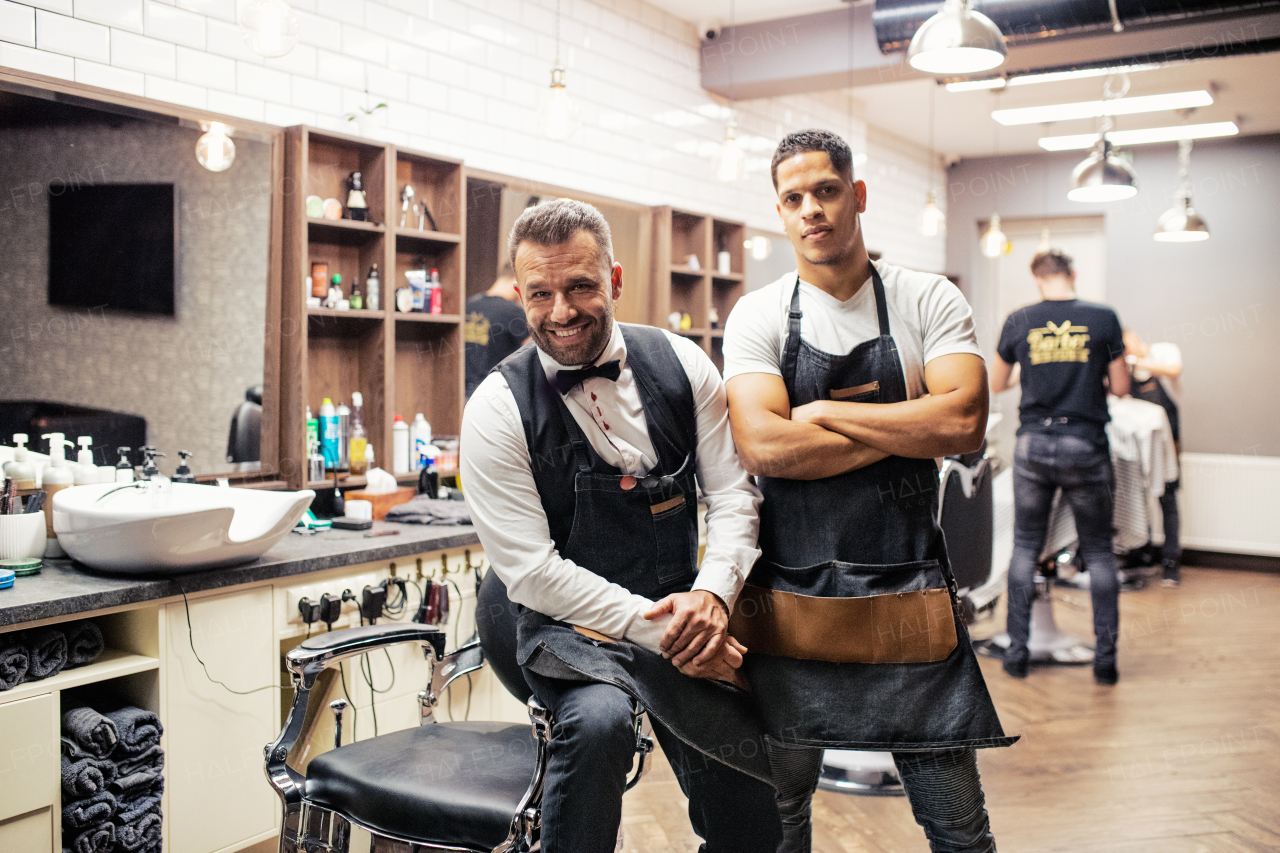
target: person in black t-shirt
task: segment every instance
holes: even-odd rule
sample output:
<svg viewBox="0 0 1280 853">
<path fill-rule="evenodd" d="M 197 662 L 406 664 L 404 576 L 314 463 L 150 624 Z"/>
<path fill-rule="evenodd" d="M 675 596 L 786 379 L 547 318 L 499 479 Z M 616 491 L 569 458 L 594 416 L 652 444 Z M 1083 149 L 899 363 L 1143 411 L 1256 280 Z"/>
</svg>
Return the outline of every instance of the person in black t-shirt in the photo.
<svg viewBox="0 0 1280 853">
<path fill-rule="evenodd" d="M 1009 389 L 1015 363 L 1021 370 L 1020 424 L 1014 458 L 1015 521 L 1014 550 L 1008 577 L 1008 632 L 1010 640 L 1003 667 L 1012 677 L 1025 678 L 1029 665 L 1028 639 L 1036 563 L 1044 546 L 1053 498 L 1058 488 L 1072 509 L 1085 568 L 1089 571 L 1095 634 L 1094 676 L 1099 685 L 1117 682 L 1116 641 L 1119 625 L 1117 564 L 1112 550 L 1113 474 L 1106 433 L 1108 391 L 1122 397 L 1130 390 L 1121 323 L 1112 308 L 1077 300 L 1072 259 L 1057 249 L 1038 253 L 1030 265 L 1043 301 L 1016 311 L 1007 318 L 989 374 L 992 394 Z"/>
<path fill-rule="evenodd" d="M 470 397 L 491 369 L 522 346 L 529 338 L 524 311 L 518 303 L 514 269 L 507 263 L 486 293 L 473 296 L 467 300 L 464 327 L 466 382 L 466 399 Z"/>
</svg>

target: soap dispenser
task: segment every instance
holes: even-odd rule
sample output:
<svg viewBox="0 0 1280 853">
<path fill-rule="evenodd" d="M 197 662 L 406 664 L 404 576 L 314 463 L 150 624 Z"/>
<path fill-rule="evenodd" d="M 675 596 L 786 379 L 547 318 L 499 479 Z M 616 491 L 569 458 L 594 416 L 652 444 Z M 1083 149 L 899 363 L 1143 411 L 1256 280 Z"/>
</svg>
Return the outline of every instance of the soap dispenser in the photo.
<svg viewBox="0 0 1280 853">
<path fill-rule="evenodd" d="M 178 452 L 181 461 L 172 479 L 173 482 L 196 483 L 194 475 L 187 463 L 188 458 L 194 456 L 190 451 L 180 450 Z"/>
<path fill-rule="evenodd" d="M 98 483 L 98 471 L 93 460 L 92 437 L 86 436 L 79 436 L 77 442 L 80 448 L 77 454 L 77 462 L 74 472 L 74 485 L 86 485 Z"/>
<path fill-rule="evenodd" d="M 144 481 L 149 480 L 159 475 L 159 471 L 155 461 L 156 457 L 164 458 L 165 454 L 161 452 L 156 448 L 152 446 L 143 446 L 141 449 L 144 455 L 144 463 L 142 472 L 139 479 Z"/>
<path fill-rule="evenodd" d="M 74 476 L 65 458 L 65 447 L 75 445 L 66 439 L 64 433 L 56 432 L 42 435 L 49 443 L 50 466 L 44 471 L 42 488 L 46 495 L 44 508 L 46 527 L 46 544 L 45 557 L 64 557 L 65 552 L 57 541 L 57 537 L 53 527 L 53 501 L 56 493 L 73 485 Z"/>
<path fill-rule="evenodd" d="M 4 464 L 3 471 L 5 477 L 14 481 L 15 487 L 20 490 L 36 489 L 36 473 L 34 465 L 30 461 L 30 452 L 26 446 L 28 434 L 18 433 L 13 436 L 15 447 L 14 460 Z"/>
<path fill-rule="evenodd" d="M 134 467 L 128 455 L 131 450 L 130 447 L 121 446 L 117 448 L 120 458 L 116 465 L 116 469 L 115 482 L 123 484 L 135 482 L 135 472 Z"/>
</svg>

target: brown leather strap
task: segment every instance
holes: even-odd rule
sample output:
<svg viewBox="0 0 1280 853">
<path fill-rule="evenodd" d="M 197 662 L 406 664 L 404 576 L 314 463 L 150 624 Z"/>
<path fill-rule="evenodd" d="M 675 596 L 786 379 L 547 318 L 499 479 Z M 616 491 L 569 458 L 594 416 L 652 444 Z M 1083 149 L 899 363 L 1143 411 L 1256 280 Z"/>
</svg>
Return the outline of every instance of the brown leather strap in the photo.
<svg viewBox="0 0 1280 853">
<path fill-rule="evenodd" d="M 655 505 L 651 506 L 651 514 L 655 515 L 660 514 L 668 510 L 684 505 L 686 499 L 686 495 L 680 495 Z"/>
<path fill-rule="evenodd" d="M 830 391 L 830 395 L 833 400 L 840 400 L 866 393 L 878 390 L 880 385 L 878 380 L 845 389 L 838 389 Z"/>
<path fill-rule="evenodd" d="M 730 621 L 730 634 L 754 653 L 840 663 L 915 663 L 940 661 L 949 656 L 958 643 L 950 597 L 946 588 L 851 598 L 813 597 L 748 585 L 742 591 Z"/>
</svg>

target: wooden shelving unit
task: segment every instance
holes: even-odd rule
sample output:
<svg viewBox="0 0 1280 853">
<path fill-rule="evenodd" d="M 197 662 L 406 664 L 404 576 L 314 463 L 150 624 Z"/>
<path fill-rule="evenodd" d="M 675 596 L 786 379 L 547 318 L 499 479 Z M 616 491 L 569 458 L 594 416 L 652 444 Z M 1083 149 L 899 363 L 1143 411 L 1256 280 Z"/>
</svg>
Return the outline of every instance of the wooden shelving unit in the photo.
<svg viewBox="0 0 1280 853">
<path fill-rule="evenodd" d="M 307 126 L 286 128 L 285 181 L 292 187 L 285 200 L 283 270 L 280 329 L 282 339 L 281 474 L 293 489 L 331 486 L 334 479 L 306 483 L 305 410 L 309 406 L 316 417 L 323 397 L 349 404 L 356 390 L 363 394 L 365 428 L 378 466 L 391 470 L 394 415 L 409 421 L 421 411 L 438 434 L 455 435 L 460 432 L 464 385 L 462 320 L 465 286 L 465 176 L 462 162 Z M 328 264 L 330 274 L 339 274 L 346 296 L 357 277 L 363 293 L 371 265 L 379 266 L 380 309 L 343 311 L 305 306 L 310 291 L 304 285 L 314 261 Z M 346 178 L 353 170 L 362 172 L 371 221 L 317 219 L 306 216 L 305 199 L 309 194 L 346 201 Z M 443 314 L 396 313 L 395 290 L 406 285 L 406 271 L 437 268 L 443 288 Z M 407 184 L 414 186 L 415 200 L 429 208 L 438 231 L 426 223 L 421 231 L 411 209 L 402 224 L 401 190 Z M 364 477 L 339 477 L 340 488 L 363 485 Z"/>
<path fill-rule="evenodd" d="M 688 313 L 693 326 L 678 333 L 697 341 L 720 369 L 724 369 L 722 351 L 723 325 L 733 307 L 745 291 L 743 242 L 746 230 L 743 224 L 667 207 L 653 209 L 653 274 L 650 303 L 650 323 L 663 328 L 671 328 L 668 318 L 672 312 Z M 728 272 L 721 272 L 717 263 L 720 251 L 728 251 L 730 263 Z M 716 324 L 712 326 L 712 316 L 717 316 Z M 689 260 L 696 257 L 696 266 Z"/>
</svg>

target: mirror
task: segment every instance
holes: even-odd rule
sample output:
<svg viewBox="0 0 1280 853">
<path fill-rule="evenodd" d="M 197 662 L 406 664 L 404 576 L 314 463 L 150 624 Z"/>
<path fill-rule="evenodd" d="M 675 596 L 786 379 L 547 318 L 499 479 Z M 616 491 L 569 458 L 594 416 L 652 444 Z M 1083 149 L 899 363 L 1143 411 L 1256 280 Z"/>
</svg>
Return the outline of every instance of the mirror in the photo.
<svg viewBox="0 0 1280 853">
<path fill-rule="evenodd" d="M 64 432 L 70 440 L 92 435 L 95 465 L 114 465 L 121 445 L 133 448 L 133 462 L 140 464 L 139 446 L 150 444 L 166 454 L 159 468 L 168 475 L 179 465 L 178 450 L 191 451 L 190 467 L 198 475 L 257 472 L 265 448 L 268 468 L 274 464 L 275 443 L 261 433 L 272 207 L 272 139 L 259 131 L 231 128 L 234 159 L 221 171 L 231 151 L 218 140 L 201 146 L 207 167 L 197 161 L 197 146 L 205 131 L 197 121 L 0 80 L 0 290 L 4 304 L 0 378 L 0 445 L 11 445 L 13 432 L 30 433 L 32 450 L 48 452 L 41 433 Z"/>
</svg>

